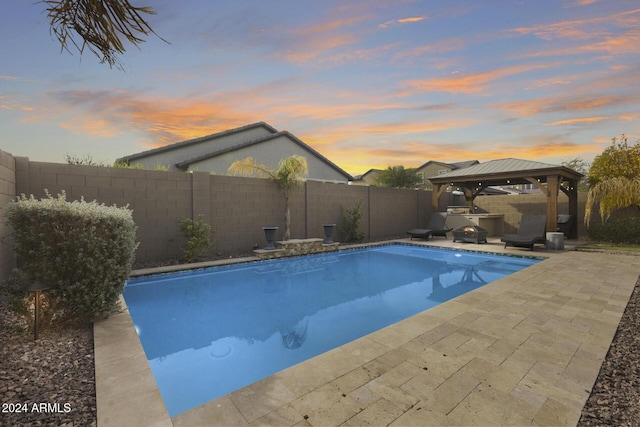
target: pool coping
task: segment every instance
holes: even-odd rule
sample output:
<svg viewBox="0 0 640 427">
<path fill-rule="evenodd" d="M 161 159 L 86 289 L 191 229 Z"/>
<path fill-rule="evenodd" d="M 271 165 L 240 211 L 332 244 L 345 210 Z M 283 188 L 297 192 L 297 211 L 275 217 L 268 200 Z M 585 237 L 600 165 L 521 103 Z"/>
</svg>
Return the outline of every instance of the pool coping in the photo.
<svg viewBox="0 0 640 427">
<path fill-rule="evenodd" d="M 546 260 L 483 287 L 287 369 L 249 386 L 171 418 L 167 412 L 123 300 L 123 311 L 94 325 L 94 342 L 96 369 L 96 392 L 99 426 L 124 425 L 177 426 L 206 425 L 259 425 L 374 424 L 424 424 L 428 419 L 435 424 L 523 423 L 575 425 L 599 371 L 640 270 L 640 257 L 564 251 L 523 251 L 511 248 L 500 250 L 501 244 L 483 245 L 453 244 L 449 241 L 434 240 L 410 244 L 459 249 L 473 247 L 475 252 L 544 256 Z M 200 268 L 229 264 L 228 260 L 221 260 L 196 266 Z M 153 269 L 156 273 L 175 271 L 176 266 Z M 486 398 L 497 407 L 481 410 L 478 401 L 486 408 Z M 404 238 L 377 244 L 410 243 Z M 551 377 L 540 371 L 543 366 L 552 373 Z M 513 405 L 505 414 L 504 401 Z M 566 285 L 562 288 L 557 287 L 559 278 Z M 252 257 L 233 262 L 254 261 Z M 562 351 L 562 358 L 556 355 L 557 347 Z M 556 304 L 551 296 L 566 303 Z M 135 274 L 151 274 L 149 269 Z M 565 350 L 567 340 L 574 344 Z M 580 272 L 576 281 L 571 277 Z"/>
</svg>

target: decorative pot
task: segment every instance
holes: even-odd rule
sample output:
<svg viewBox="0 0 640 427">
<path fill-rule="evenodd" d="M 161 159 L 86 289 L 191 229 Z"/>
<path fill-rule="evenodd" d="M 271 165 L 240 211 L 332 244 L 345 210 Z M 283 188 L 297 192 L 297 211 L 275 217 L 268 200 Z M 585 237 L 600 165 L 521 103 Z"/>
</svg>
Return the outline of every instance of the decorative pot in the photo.
<svg viewBox="0 0 640 427">
<path fill-rule="evenodd" d="M 330 244 L 334 243 L 332 240 L 332 235 L 335 225 L 336 224 L 323 224 L 325 236 L 325 240 L 322 242 L 325 244 Z"/>
<path fill-rule="evenodd" d="M 278 229 L 280 227 L 262 227 L 265 233 L 265 238 L 267 242 L 267 247 L 266 245 L 264 249 L 268 250 L 272 250 L 275 249 L 274 245 L 273 245 L 275 238 L 275 233 Z"/>
</svg>

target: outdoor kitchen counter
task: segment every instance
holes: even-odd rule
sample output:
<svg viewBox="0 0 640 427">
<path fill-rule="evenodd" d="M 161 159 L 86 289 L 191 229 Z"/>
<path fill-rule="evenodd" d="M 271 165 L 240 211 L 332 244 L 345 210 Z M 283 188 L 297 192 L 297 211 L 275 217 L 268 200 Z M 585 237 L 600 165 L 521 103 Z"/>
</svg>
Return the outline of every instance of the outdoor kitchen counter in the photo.
<svg viewBox="0 0 640 427">
<path fill-rule="evenodd" d="M 475 214 L 457 214 L 449 213 L 446 222 L 447 226 L 455 229 L 465 225 L 476 225 L 485 229 L 488 231 L 488 236 L 493 237 L 502 236 L 504 233 L 504 214 L 491 213 Z"/>
</svg>

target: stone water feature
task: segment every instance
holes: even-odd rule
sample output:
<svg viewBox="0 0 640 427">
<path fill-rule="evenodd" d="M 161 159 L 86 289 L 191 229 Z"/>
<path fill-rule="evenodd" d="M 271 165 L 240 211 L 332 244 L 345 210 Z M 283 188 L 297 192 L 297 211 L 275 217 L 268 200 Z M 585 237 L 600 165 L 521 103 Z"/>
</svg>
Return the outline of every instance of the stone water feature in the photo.
<svg viewBox="0 0 640 427">
<path fill-rule="evenodd" d="M 339 242 L 323 243 L 323 239 L 319 238 L 310 238 L 308 239 L 292 239 L 284 241 L 279 241 L 275 242 L 275 249 L 257 249 L 253 251 L 258 257 L 266 259 L 296 256 L 318 253 L 329 252 L 338 250 Z"/>
</svg>

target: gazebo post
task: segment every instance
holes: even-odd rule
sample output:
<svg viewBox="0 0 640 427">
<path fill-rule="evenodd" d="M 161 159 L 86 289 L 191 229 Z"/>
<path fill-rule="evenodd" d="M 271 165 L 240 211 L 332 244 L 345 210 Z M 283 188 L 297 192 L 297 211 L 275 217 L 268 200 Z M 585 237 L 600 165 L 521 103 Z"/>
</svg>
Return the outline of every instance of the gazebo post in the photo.
<svg viewBox="0 0 640 427">
<path fill-rule="evenodd" d="M 557 232 L 557 222 L 558 208 L 557 210 L 559 187 L 559 180 L 557 175 L 548 175 L 547 178 L 547 202 L 546 211 L 547 219 L 546 232 Z"/>
<path fill-rule="evenodd" d="M 577 233 L 578 225 L 578 182 L 570 179 L 569 184 L 569 189 L 567 190 L 569 214 L 573 216 L 574 220 L 572 221 L 572 225 L 570 231 L 569 238 L 578 238 L 578 231 Z"/>
<path fill-rule="evenodd" d="M 432 213 L 439 212 L 439 200 L 440 196 L 446 187 L 446 185 L 444 184 L 435 184 L 434 186 L 433 184 L 432 195 Z"/>
<path fill-rule="evenodd" d="M 469 208 L 469 212 L 473 214 L 473 207 L 475 196 L 473 193 L 472 189 L 466 186 L 462 188 L 464 189 L 465 200 Z"/>
</svg>

